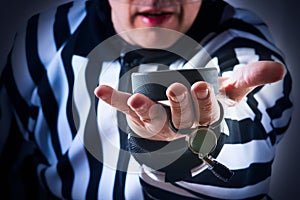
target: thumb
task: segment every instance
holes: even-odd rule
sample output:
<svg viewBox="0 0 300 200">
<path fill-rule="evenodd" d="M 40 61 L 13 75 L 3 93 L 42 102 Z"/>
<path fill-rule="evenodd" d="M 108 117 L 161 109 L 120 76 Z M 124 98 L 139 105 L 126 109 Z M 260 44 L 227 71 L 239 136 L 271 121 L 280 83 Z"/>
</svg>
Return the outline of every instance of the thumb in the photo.
<svg viewBox="0 0 300 200">
<path fill-rule="evenodd" d="M 259 61 L 250 63 L 243 67 L 233 72 L 231 76 L 227 78 L 222 78 L 224 77 L 219 78 L 219 88 L 221 94 L 226 95 L 226 97 L 235 102 L 238 102 L 256 87 L 259 86 L 279 81 L 283 78 L 285 72 L 285 68 L 282 64 L 278 62 L 268 61 Z"/>
</svg>

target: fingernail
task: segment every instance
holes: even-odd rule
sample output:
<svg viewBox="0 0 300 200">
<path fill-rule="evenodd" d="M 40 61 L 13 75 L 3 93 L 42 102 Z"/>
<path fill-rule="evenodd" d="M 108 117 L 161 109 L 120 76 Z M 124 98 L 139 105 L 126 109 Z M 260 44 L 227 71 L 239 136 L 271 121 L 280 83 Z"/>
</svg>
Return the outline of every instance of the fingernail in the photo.
<svg viewBox="0 0 300 200">
<path fill-rule="evenodd" d="M 148 108 L 149 106 L 146 104 L 145 104 L 135 107 L 134 108 L 135 111 L 140 112 L 145 112 Z"/>
<path fill-rule="evenodd" d="M 183 93 L 177 96 L 170 96 L 170 99 L 175 102 L 180 102 L 184 100 L 186 96 L 186 92 L 183 92 Z"/>
<path fill-rule="evenodd" d="M 139 111 L 145 110 L 147 106 L 147 104 L 143 101 L 139 99 L 134 99 L 136 100 L 132 102 L 131 106 L 134 110 Z"/>
<path fill-rule="evenodd" d="M 208 96 L 209 92 L 208 88 L 200 90 L 196 93 L 198 99 L 206 99 Z"/>
</svg>

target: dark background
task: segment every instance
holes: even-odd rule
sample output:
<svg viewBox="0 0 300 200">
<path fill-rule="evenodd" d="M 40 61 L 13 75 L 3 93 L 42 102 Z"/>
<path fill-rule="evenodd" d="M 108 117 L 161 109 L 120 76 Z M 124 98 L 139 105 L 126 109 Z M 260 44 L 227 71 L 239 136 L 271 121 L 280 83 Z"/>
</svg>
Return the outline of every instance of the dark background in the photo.
<svg viewBox="0 0 300 200">
<path fill-rule="evenodd" d="M 291 72 L 294 84 L 294 94 L 295 110 L 290 128 L 285 136 L 277 148 L 277 156 L 273 168 L 273 174 L 270 194 L 275 200 L 280 199 L 300 199 L 300 193 L 296 190 L 300 190 L 298 180 L 300 180 L 300 149 L 300 142 L 300 133 L 296 130 L 300 127 L 297 123 L 300 116 L 299 107 L 299 97 L 298 93 L 299 81 L 298 74 L 300 76 L 298 64 L 300 43 L 298 37 L 300 37 L 300 13 L 297 1 L 293 0 L 226 0 L 238 6 L 249 8 L 260 16 L 269 26 L 274 38 L 281 50 L 285 53 L 287 64 Z M 14 34 L 19 24 L 24 22 L 29 17 L 33 14 L 61 3 L 68 2 L 69 0 L 18 0 L 2 0 L 0 4 L 0 71 L 5 62 L 5 58 L 11 46 Z M 3 140 L 6 136 L 0 135 L 0 145 Z M 1 135 L 1 127 L 0 132 Z"/>
</svg>

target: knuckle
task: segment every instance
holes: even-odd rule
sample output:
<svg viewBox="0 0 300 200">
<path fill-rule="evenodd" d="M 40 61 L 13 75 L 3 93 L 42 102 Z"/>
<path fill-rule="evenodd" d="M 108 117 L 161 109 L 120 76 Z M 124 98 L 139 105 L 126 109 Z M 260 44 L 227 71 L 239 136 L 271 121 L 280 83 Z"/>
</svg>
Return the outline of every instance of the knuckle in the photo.
<svg viewBox="0 0 300 200">
<path fill-rule="evenodd" d="M 180 120 L 179 121 L 175 121 L 175 123 L 173 120 L 173 123 L 175 127 L 175 128 L 180 129 L 188 128 L 192 127 L 193 123 L 193 121 L 189 120 L 182 120 L 184 121 Z"/>
<path fill-rule="evenodd" d="M 203 102 L 205 103 L 202 102 L 199 108 L 200 112 L 205 112 L 206 113 L 211 112 L 212 108 L 213 108 L 213 104 L 212 101 L 208 100 L 210 101 Z"/>
<path fill-rule="evenodd" d="M 215 102 L 211 100 L 207 102 L 206 103 L 199 107 L 199 123 L 202 125 L 208 125 L 210 124 L 218 118 L 217 116 L 219 115 L 218 103 Z"/>
</svg>

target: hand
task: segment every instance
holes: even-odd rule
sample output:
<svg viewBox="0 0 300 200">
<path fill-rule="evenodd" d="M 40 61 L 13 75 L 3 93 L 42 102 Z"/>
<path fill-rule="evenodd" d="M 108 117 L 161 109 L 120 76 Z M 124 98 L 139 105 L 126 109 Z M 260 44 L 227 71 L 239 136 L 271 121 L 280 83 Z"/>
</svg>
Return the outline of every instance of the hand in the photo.
<svg viewBox="0 0 300 200">
<path fill-rule="evenodd" d="M 170 105 L 173 125 L 178 129 L 189 128 L 193 126 L 202 126 L 209 125 L 218 120 L 220 116 L 220 111 L 217 99 L 228 106 L 232 106 L 237 103 L 256 87 L 262 85 L 275 82 L 281 80 L 284 74 L 284 68 L 282 64 L 270 61 L 261 61 L 251 63 L 232 74 L 230 78 L 219 77 L 219 96 L 214 95 L 212 88 L 208 83 L 200 81 L 193 84 L 189 93 L 186 87 L 179 83 L 175 83 L 168 87 L 166 92 Z M 141 94 L 131 94 L 118 91 L 106 85 L 101 85 L 95 89 L 95 95 L 116 109 L 126 114 L 128 123 L 133 131 L 142 137 L 154 140 L 169 141 L 185 136 L 175 133 L 170 129 L 166 112 L 162 105 L 154 102 L 147 97 Z"/>
</svg>

